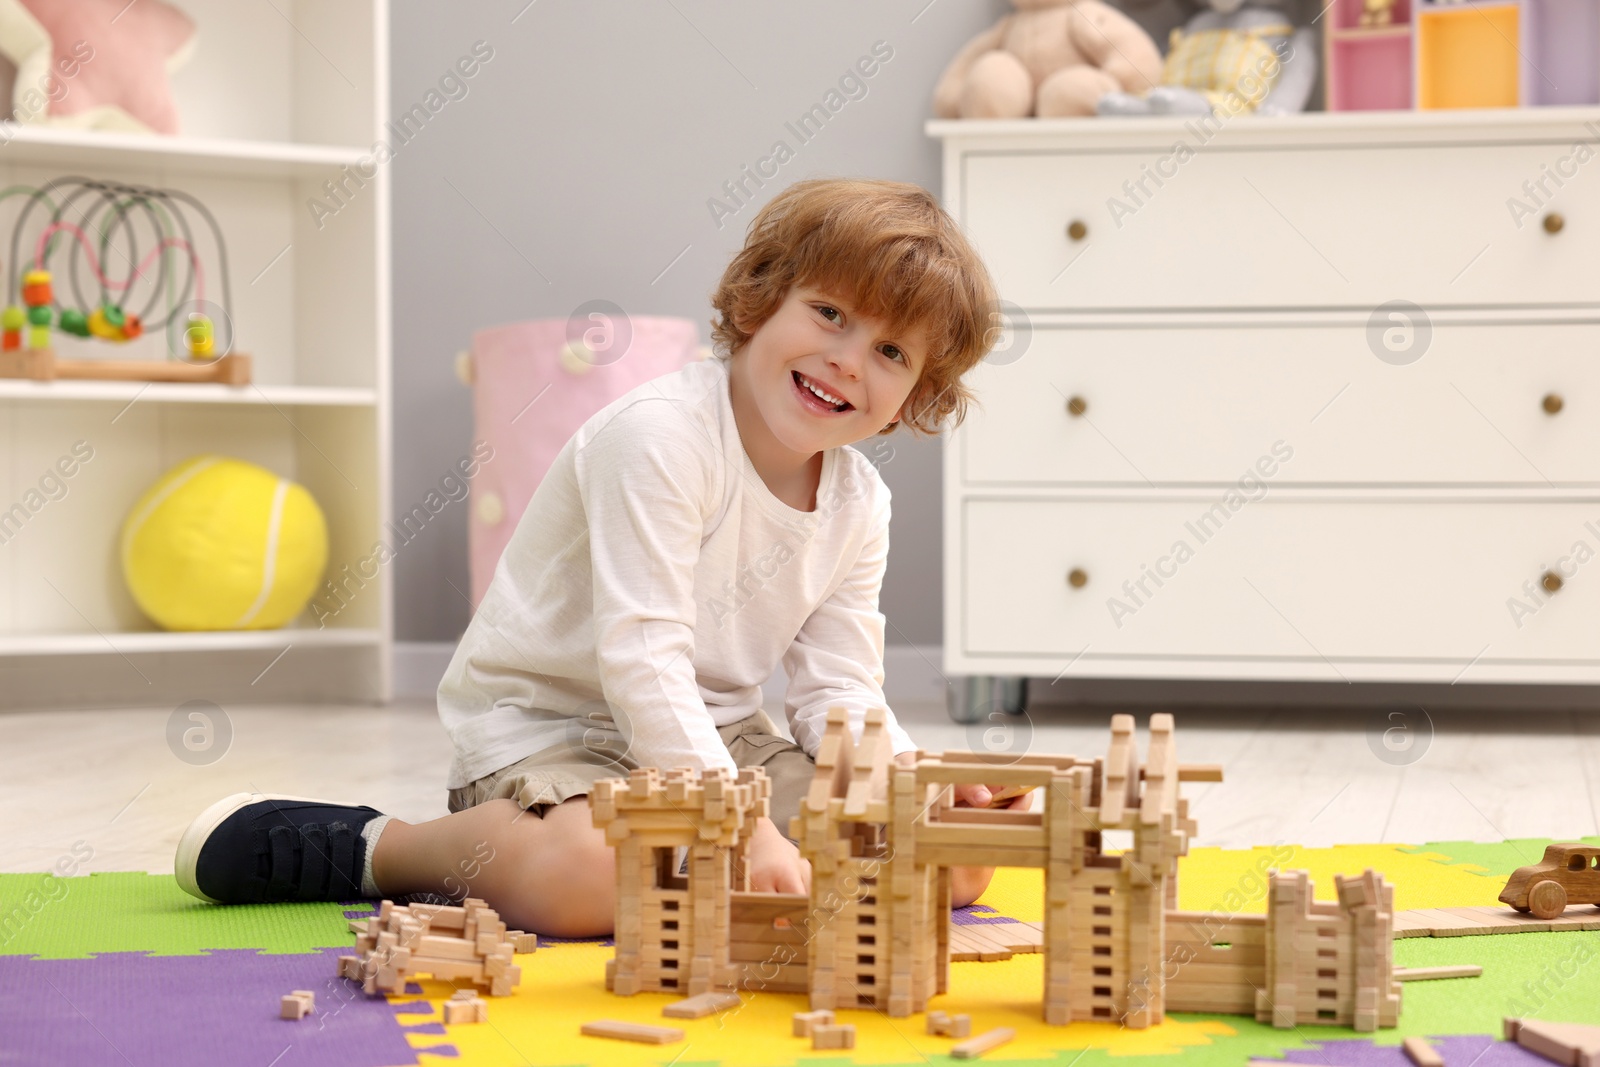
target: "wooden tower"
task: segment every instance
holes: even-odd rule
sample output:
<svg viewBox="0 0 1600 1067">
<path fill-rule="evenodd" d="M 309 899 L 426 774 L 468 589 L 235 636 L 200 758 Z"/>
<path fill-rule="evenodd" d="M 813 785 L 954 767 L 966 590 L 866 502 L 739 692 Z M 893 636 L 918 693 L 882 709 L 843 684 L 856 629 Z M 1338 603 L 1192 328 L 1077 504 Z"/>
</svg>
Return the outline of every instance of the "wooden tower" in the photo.
<svg viewBox="0 0 1600 1067">
<path fill-rule="evenodd" d="M 770 782 L 760 769 L 744 769 L 735 780 L 722 768 L 702 774 L 686 768 L 673 769 L 663 779 L 655 768 L 633 769 L 628 779 L 597 780 L 590 795 L 594 825 L 605 830 L 608 843 L 615 847 L 618 878 L 615 927 L 616 952 L 606 971 L 607 988 L 622 995 L 646 991 L 676 991 L 688 996 L 733 988 L 736 972 L 730 960 L 730 895 L 749 888 L 743 856 L 756 819 L 767 814 Z M 679 850 L 687 850 L 686 871 L 680 875 Z"/>
</svg>

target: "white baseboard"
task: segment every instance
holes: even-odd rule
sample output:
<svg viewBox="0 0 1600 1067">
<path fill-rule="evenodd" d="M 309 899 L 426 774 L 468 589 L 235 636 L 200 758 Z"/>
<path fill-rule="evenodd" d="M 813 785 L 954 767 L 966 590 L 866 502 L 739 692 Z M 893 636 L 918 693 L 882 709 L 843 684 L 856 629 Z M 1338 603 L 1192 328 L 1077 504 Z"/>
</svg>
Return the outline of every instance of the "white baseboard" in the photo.
<svg viewBox="0 0 1600 1067">
<path fill-rule="evenodd" d="M 944 680 L 941 672 L 942 646 L 890 645 L 885 650 L 885 694 L 890 706 L 905 702 L 944 701 Z M 397 700 L 434 701 L 441 680 L 454 654 L 456 645 L 446 642 L 396 642 L 394 656 L 394 693 Z M 764 705 L 776 720 L 781 718 L 786 680 L 781 665 L 763 686 Z"/>
</svg>

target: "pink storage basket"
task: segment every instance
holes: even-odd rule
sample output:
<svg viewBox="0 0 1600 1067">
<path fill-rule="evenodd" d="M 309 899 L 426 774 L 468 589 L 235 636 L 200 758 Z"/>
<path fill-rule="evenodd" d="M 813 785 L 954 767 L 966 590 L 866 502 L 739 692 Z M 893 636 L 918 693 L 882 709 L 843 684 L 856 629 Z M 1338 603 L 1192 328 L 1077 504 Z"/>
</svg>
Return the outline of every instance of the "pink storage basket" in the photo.
<svg viewBox="0 0 1600 1067">
<path fill-rule="evenodd" d="M 492 445 L 494 459 L 481 465 L 472 483 L 469 528 L 470 577 L 474 609 L 481 603 L 501 555 L 534 492 L 562 448 L 584 422 L 608 404 L 643 383 L 710 355 L 710 348 L 700 344 L 695 322 L 683 318 L 610 316 L 591 319 L 600 324 L 584 332 L 585 322 L 572 319 L 544 319 L 477 330 L 461 374 L 474 388 L 475 439 Z"/>
</svg>

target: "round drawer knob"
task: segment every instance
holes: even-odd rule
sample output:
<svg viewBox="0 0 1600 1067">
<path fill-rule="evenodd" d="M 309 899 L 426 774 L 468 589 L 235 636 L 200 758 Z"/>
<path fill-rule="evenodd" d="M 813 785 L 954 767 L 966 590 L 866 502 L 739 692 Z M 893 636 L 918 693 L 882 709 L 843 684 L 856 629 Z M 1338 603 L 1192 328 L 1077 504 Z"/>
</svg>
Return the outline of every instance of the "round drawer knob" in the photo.
<svg viewBox="0 0 1600 1067">
<path fill-rule="evenodd" d="M 1540 582 L 1541 586 L 1548 592 L 1553 593 L 1560 590 L 1564 584 L 1562 577 L 1553 571 L 1546 571 L 1542 576 Z"/>
<path fill-rule="evenodd" d="M 1545 215 L 1542 221 L 1543 227 L 1546 232 L 1553 235 L 1558 233 L 1564 228 L 1564 218 L 1560 213 L 1552 212 Z"/>
<path fill-rule="evenodd" d="M 1081 220 L 1074 219 L 1067 224 L 1066 232 L 1068 237 L 1074 242 L 1083 240 L 1087 234 L 1087 225 Z"/>
<path fill-rule="evenodd" d="M 1551 393 L 1544 396 L 1542 402 L 1542 407 L 1545 412 L 1552 415 L 1560 412 L 1564 406 L 1564 402 L 1562 398 L 1559 394 Z"/>
<path fill-rule="evenodd" d="M 1085 399 L 1080 396 L 1075 395 L 1068 399 L 1066 409 L 1069 415 L 1076 417 L 1081 416 L 1087 411 L 1087 403 Z"/>
<path fill-rule="evenodd" d="M 480 522 L 487 526 L 493 526 L 498 524 L 505 518 L 505 510 L 501 498 L 495 493 L 487 491 L 480 495 L 477 502 L 477 514 Z"/>
<path fill-rule="evenodd" d="M 1087 584 L 1088 576 L 1086 572 L 1079 568 L 1075 568 L 1068 572 L 1067 578 L 1068 584 L 1074 588 L 1082 588 Z"/>
</svg>

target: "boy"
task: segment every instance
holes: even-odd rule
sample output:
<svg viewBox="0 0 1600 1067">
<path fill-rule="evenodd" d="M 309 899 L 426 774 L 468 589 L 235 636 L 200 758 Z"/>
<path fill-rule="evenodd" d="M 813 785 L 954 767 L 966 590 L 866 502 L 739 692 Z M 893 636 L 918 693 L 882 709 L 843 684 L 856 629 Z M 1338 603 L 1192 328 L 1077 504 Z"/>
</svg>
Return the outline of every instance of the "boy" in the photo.
<svg viewBox="0 0 1600 1067">
<path fill-rule="evenodd" d="M 915 186 L 884 181 L 818 180 L 797 183 L 763 207 L 713 295 L 716 356 L 635 388 L 596 414 L 569 440 L 532 498 L 439 688 L 439 712 L 455 748 L 447 817 L 412 826 L 364 807 L 242 792 L 210 806 L 186 831 L 175 858 L 178 882 L 192 895 L 222 903 L 434 894 L 483 897 L 512 926 L 557 937 L 609 934 L 615 911 L 614 853 L 592 824 L 586 795 L 597 778 L 625 776 L 632 767 L 764 767 L 773 782 L 770 818 L 760 819 L 747 855 L 753 889 L 803 892 L 810 869 L 785 834 L 810 781 L 828 706 L 851 707 L 857 732 L 865 707 L 882 705 L 884 620 L 876 607 L 888 550 L 889 492 L 865 456 L 845 446 L 906 426 L 936 434 L 947 415 L 959 422 L 971 397 L 959 379 L 989 351 L 999 301 L 980 258 L 932 195 Z M 785 708 L 796 744 L 780 737 L 760 706 L 760 686 L 781 659 L 789 679 Z M 951 878 L 954 904 L 971 903 L 988 883 L 990 870 L 958 867 Z M 890 716 L 895 759 L 908 764 L 916 746 Z M 987 805 L 990 791 L 972 786 L 959 800 Z"/>
</svg>

